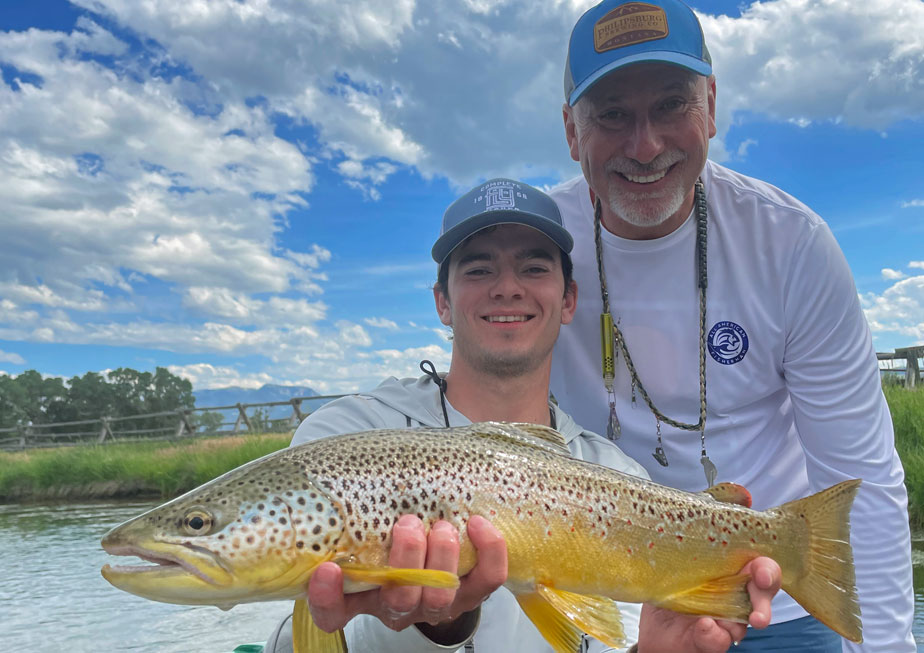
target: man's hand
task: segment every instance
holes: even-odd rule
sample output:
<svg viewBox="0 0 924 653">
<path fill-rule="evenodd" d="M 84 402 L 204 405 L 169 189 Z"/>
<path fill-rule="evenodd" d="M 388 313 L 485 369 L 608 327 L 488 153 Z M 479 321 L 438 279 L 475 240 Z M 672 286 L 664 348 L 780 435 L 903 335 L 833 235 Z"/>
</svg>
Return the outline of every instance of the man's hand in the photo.
<svg viewBox="0 0 924 653">
<path fill-rule="evenodd" d="M 426 622 L 434 625 L 446 622 L 474 609 L 507 580 L 507 551 L 503 537 L 488 520 L 474 515 L 467 524 L 468 536 L 477 551 L 478 559 L 476 566 L 464 577 L 456 590 L 411 586 L 392 586 L 344 596 L 342 571 L 336 564 L 327 562 L 319 566 L 310 579 L 308 594 L 309 604 L 314 621 L 324 631 L 333 632 L 344 627 L 357 614 L 369 614 L 377 617 L 389 628 L 401 630 L 414 623 Z M 421 521 L 414 515 L 404 515 L 394 525 L 388 565 L 398 568 L 423 568 L 457 573 L 460 548 L 458 532 L 450 523 L 441 520 L 433 525 L 428 536 Z"/>
<path fill-rule="evenodd" d="M 684 615 L 645 604 L 641 611 L 638 653 L 725 653 L 732 644 L 743 639 L 746 633 L 746 625 L 704 617 Z M 750 573 L 752 577 L 747 586 L 752 605 L 749 623 L 753 628 L 764 628 L 769 625 L 771 616 L 771 601 L 781 586 L 781 571 L 777 563 L 769 558 L 760 557 L 751 561 L 742 569 L 742 573 Z"/>
</svg>

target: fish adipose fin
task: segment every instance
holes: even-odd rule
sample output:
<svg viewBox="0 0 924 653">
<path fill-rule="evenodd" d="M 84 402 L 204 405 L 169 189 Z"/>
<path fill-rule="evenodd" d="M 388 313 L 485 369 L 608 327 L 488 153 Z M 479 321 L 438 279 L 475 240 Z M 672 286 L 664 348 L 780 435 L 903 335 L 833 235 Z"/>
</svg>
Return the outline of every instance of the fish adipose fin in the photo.
<svg viewBox="0 0 924 653">
<path fill-rule="evenodd" d="M 781 587 L 813 616 L 849 641 L 862 642 L 861 622 L 850 538 L 849 514 L 861 480 L 855 479 L 842 482 L 811 496 L 782 505 L 776 510 L 803 518 L 806 522 L 809 538 L 804 568 L 798 577 L 787 577 L 785 567 Z"/>
<path fill-rule="evenodd" d="M 703 493 L 710 496 L 717 501 L 724 503 L 740 505 L 749 508 L 752 506 L 752 497 L 749 491 L 745 487 L 734 483 L 726 482 L 717 484 L 704 490 Z"/>
<path fill-rule="evenodd" d="M 363 584 L 378 585 L 424 586 L 428 587 L 454 589 L 460 585 L 458 576 L 449 572 L 437 570 L 395 568 L 386 566 L 372 566 L 347 563 L 340 565 L 345 579 Z"/>
<path fill-rule="evenodd" d="M 342 630 L 332 633 L 327 633 L 320 629 L 313 621 L 307 603 L 303 598 L 295 601 L 292 626 L 293 638 L 293 653 L 347 653 L 347 647 L 344 634 Z"/>
<path fill-rule="evenodd" d="M 724 619 L 747 623 L 752 607 L 746 586 L 751 577 L 750 574 L 737 574 L 711 580 L 699 586 L 682 591 L 656 602 L 658 606 L 682 613 L 697 615 L 720 616 Z"/>
<path fill-rule="evenodd" d="M 531 423 L 481 422 L 470 425 L 471 431 L 484 437 L 497 437 L 521 444 L 532 446 L 560 455 L 572 456 L 563 435 L 557 431 L 547 426 Z"/>
<path fill-rule="evenodd" d="M 561 613 L 579 629 L 610 647 L 619 648 L 625 646 L 625 639 L 620 612 L 615 601 L 605 597 L 578 594 L 542 585 L 539 585 L 538 590 L 540 595 L 554 608 Z"/>
</svg>

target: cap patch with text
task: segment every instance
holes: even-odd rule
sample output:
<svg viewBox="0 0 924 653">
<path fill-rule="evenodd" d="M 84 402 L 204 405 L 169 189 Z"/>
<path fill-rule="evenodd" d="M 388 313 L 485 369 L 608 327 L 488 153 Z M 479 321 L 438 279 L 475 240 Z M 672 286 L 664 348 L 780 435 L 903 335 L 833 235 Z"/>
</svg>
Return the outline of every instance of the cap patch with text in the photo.
<svg viewBox="0 0 924 653">
<path fill-rule="evenodd" d="M 666 13 L 661 7 L 639 2 L 629 2 L 614 9 L 598 20 L 594 26 L 594 49 L 600 52 L 654 40 L 666 38 L 669 33 Z"/>
</svg>

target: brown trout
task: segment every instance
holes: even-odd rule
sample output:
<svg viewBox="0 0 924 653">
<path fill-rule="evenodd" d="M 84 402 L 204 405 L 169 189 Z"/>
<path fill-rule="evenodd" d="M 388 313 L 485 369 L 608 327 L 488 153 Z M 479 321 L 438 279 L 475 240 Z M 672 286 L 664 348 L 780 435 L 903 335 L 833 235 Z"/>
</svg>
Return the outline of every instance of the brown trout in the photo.
<svg viewBox="0 0 924 653">
<path fill-rule="evenodd" d="M 725 483 L 698 494 L 676 490 L 571 457 L 559 433 L 543 426 L 487 422 L 449 429 L 380 430 L 328 437 L 280 451 L 242 466 L 182 496 L 110 530 L 101 543 L 113 555 L 133 555 L 152 562 L 154 566 L 103 566 L 102 575 L 116 587 L 149 599 L 180 604 L 213 604 L 225 608 L 244 602 L 296 599 L 293 634 L 296 653 L 345 652 L 343 633 L 327 635 L 312 622 L 304 600 L 308 580 L 320 562 L 333 561 L 342 567 L 347 593 L 391 583 L 455 588 L 459 577 L 442 571 L 395 569 L 387 566 L 392 527 L 401 514 L 416 514 L 428 527 L 442 518 L 457 526 L 461 537 L 460 577 L 476 564 L 476 552 L 464 533 L 468 517 L 478 514 L 490 520 L 505 536 L 509 556 L 507 587 L 556 652 L 576 651 L 582 631 L 611 646 L 622 646 L 623 635 L 615 600 L 649 603 L 683 613 L 746 621 L 750 611 L 746 576 L 738 571 L 757 555 L 773 558 L 782 568 L 782 588 L 816 618 L 851 641 L 862 642 L 849 531 L 849 514 L 860 480 L 846 481 L 806 498 L 761 512 L 750 510 L 746 489 Z"/>
</svg>

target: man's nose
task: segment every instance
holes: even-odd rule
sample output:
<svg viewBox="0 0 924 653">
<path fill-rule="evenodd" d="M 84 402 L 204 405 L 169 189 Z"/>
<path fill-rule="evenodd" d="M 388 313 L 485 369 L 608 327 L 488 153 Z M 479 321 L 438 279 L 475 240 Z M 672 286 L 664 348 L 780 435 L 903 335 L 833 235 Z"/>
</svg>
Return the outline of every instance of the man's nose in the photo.
<svg viewBox="0 0 924 653">
<path fill-rule="evenodd" d="M 495 282 L 492 286 L 491 290 L 493 298 L 518 298 L 523 296 L 523 286 L 519 277 L 515 271 L 511 269 L 501 270 L 498 272 Z"/>
<path fill-rule="evenodd" d="M 628 141 L 625 154 L 629 157 L 642 164 L 648 164 L 664 151 L 663 139 L 657 127 L 645 116 L 637 119 Z"/>
</svg>

